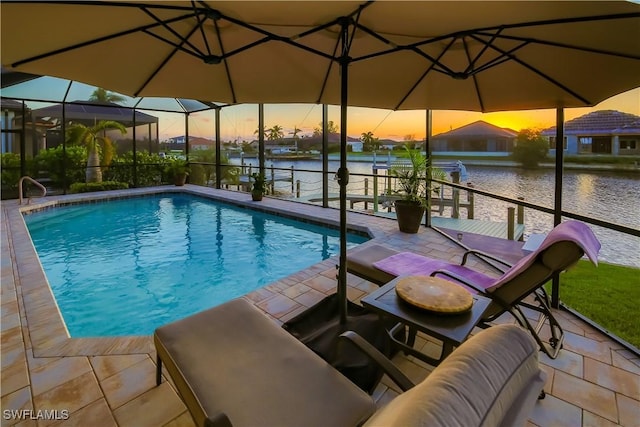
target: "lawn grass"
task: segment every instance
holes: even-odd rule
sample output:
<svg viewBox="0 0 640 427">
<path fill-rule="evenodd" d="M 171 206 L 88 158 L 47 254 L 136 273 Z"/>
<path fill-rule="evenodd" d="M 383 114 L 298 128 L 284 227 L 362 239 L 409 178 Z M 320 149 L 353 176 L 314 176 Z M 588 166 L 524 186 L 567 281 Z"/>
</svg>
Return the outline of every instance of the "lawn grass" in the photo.
<svg viewBox="0 0 640 427">
<path fill-rule="evenodd" d="M 640 349 L 640 269 L 604 263 L 599 263 L 597 268 L 587 261 L 581 260 L 578 264 L 560 276 L 560 302 L 584 315 L 610 332 Z"/>
</svg>

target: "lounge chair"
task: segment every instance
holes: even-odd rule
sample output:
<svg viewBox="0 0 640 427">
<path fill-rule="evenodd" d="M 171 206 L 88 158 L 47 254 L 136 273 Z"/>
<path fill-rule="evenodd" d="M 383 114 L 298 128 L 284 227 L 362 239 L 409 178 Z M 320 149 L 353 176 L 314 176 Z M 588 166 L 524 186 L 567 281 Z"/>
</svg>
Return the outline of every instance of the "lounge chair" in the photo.
<svg viewBox="0 0 640 427">
<path fill-rule="evenodd" d="M 482 331 L 463 344 L 423 381 L 415 386 L 387 359 L 359 336 L 350 331 L 343 334 L 345 345 L 355 345 L 379 363 L 404 392 L 378 411 L 372 397 L 352 383 L 317 355 L 244 299 L 237 299 L 159 328 L 154 332 L 154 341 L 157 351 L 157 384 L 161 382 L 163 364 L 197 426 L 261 426 L 265 427 L 362 426 L 408 427 L 417 426 L 511 426 L 524 424 L 544 385 L 545 375 L 538 365 L 537 346 L 526 332 L 516 325 L 504 325 Z"/>
<path fill-rule="evenodd" d="M 466 287 L 473 293 L 479 293 L 492 299 L 492 303 L 483 316 L 481 326 L 486 326 L 505 312 L 510 312 L 522 326 L 530 331 L 542 350 L 551 358 L 556 358 L 564 337 L 563 330 L 551 311 L 548 295 L 542 286 L 556 274 L 564 271 L 575 263 L 585 254 L 596 265 L 600 244 L 590 228 L 586 224 L 576 221 L 566 221 L 554 228 L 535 251 L 526 256 L 513 266 L 491 255 L 478 251 L 468 251 L 464 254 L 460 265 L 453 264 L 440 260 L 433 259 L 409 252 L 399 252 L 378 246 L 372 246 L 365 250 L 348 255 L 348 271 L 366 278 L 380 284 L 389 277 L 393 278 L 403 275 L 423 275 L 440 276 L 459 283 Z M 499 271 L 498 277 L 493 277 L 469 268 L 465 265 L 472 254 L 478 257 Z M 525 307 L 539 313 L 539 322 L 534 328 L 520 308 Z M 550 337 L 547 345 L 540 337 L 539 333 L 545 323 L 549 325 Z M 535 305 L 525 300 L 530 294 L 534 296 Z"/>
</svg>

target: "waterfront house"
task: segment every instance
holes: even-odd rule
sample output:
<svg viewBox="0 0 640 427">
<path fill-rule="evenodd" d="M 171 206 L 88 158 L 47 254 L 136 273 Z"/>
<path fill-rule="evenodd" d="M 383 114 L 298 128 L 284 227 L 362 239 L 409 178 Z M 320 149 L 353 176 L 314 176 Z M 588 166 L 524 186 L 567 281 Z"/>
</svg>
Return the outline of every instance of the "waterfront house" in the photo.
<svg viewBox="0 0 640 427">
<path fill-rule="evenodd" d="M 214 150 L 216 142 L 213 140 L 201 137 L 189 136 L 189 145 L 190 149 L 195 150 Z"/>
<path fill-rule="evenodd" d="M 599 110 L 573 119 L 566 122 L 564 132 L 565 136 L 564 143 L 564 153 L 576 155 L 587 154 L 634 155 L 640 154 L 640 116 L 613 110 Z M 542 130 L 542 135 L 548 137 L 550 142 L 550 154 L 555 156 L 556 142 L 555 138 L 556 126 Z"/>
<path fill-rule="evenodd" d="M 301 137 L 299 138 L 287 137 L 272 141 L 265 141 L 265 153 L 277 154 L 272 151 L 272 147 L 276 149 L 282 149 L 288 147 L 294 151 L 298 151 L 322 150 L 323 139 L 322 135 L 312 135 L 314 136 Z M 334 132 L 330 132 L 327 137 L 329 147 L 329 151 L 336 151 L 339 149 L 340 139 L 340 133 Z M 347 136 L 347 145 L 353 147 L 355 145 L 362 144 L 360 139 Z M 258 149 L 258 140 L 253 140 L 250 145 L 257 151 Z M 355 148 L 352 148 L 351 151 L 359 151 Z"/>
<path fill-rule="evenodd" d="M 433 136 L 430 143 L 433 154 L 443 154 L 443 152 L 462 152 L 486 155 L 488 153 L 495 155 L 509 155 L 513 150 L 517 134 L 515 130 L 499 127 L 483 121 L 477 121 L 458 128 Z"/>
</svg>

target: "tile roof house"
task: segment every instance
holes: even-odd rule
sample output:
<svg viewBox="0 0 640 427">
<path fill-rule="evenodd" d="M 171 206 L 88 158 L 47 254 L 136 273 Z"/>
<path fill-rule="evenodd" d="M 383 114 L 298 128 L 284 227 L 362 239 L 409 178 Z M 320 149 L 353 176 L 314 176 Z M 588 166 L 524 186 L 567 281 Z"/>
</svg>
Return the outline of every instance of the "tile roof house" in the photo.
<svg viewBox="0 0 640 427">
<path fill-rule="evenodd" d="M 483 121 L 477 121 L 461 127 L 433 136 L 430 143 L 432 153 L 443 152 L 468 152 L 491 153 L 508 154 L 513 151 L 514 144 L 517 136 L 517 132 L 511 129 L 499 127 Z"/>
<path fill-rule="evenodd" d="M 564 148 L 566 154 L 594 154 L 635 155 L 640 154 L 640 116 L 613 110 L 600 110 L 573 119 L 566 122 L 564 131 L 565 135 Z M 555 138 L 556 126 L 542 130 L 541 134 L 550 138 L 551 153 L 555 152 L 556 143 Z"/>
</svg>

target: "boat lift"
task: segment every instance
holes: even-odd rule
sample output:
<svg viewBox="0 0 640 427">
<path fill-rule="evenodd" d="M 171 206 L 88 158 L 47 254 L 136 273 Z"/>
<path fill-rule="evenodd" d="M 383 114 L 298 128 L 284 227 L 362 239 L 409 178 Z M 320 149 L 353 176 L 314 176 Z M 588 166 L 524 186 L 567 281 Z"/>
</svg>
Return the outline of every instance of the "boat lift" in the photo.
<svg viewBox="0 0 640 427">
<path fill-rule="evenodd" d="M 378 212 L 378 202 L 389 207 L 401 196 L 392 195 L 391 181 L 391 177 L 387 171 L 386 175 L 386 191 L 382 194 L 379 193 L 378 182 L 378 171 L 383 170 L 389 170 L 395 168 L 410 167 L 409 161 L 405 159 L 392 159 L 390 152 L 387 156 L 387 160 L 383 162 L 379 162 L 374 152 L 372 169 L 374 177 L 373 182 L 373 202 L 374 212 Z M 468 180 L 468 174 L 464 165 L 460 160 L 456 161 L 450 161 L 432 162 L 432 165 L 446 172 L 451 176 L 452 182 L 457 183 Z M 445 206 L 460 207 L 465 207 L 473 209 L 471 200 L 468 204 L 460 204 L 459 199 L 459 191 L 454 191 L 453 199 L 445 199 L 443 196 L 443 191 L 440 191 L 439 198 L 432 198 L 432 205 L 437 205 L 441 213 Z"/>
</svg>

